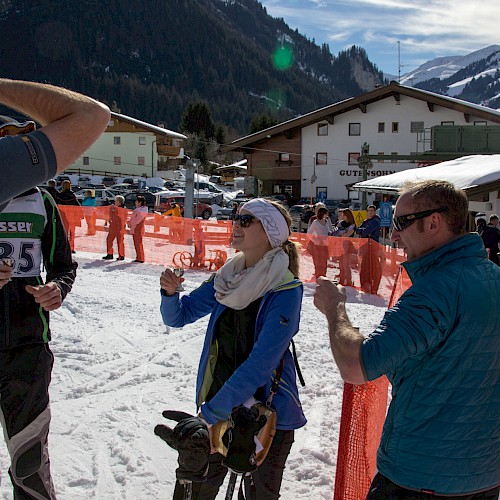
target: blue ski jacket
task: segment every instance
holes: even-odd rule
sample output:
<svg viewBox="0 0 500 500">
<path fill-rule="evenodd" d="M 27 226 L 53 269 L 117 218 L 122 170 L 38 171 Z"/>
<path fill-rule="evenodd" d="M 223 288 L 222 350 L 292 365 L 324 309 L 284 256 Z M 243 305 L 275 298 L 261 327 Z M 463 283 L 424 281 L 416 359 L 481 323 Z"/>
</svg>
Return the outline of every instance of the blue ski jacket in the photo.
<svg viewBox="0 0 500 500">
<path fill-rule="evenodd" d="M 269 395 L 273 377 L 285 353 L 285 361 L 279 388 L 271 403 L 277 414 L 277 429 L 290 430 L 302 427 L 306 422 L 299 398 L 296 380 L 296 372 L 292 355 L 288 348 L 292 338 L 299 331 L 300 309 L 303 291 L 302 283 L 288 272 L 283 282 L 263 296 L 256 319 L 253 348 L 249 356 L 234 372 L 224 385 L 208 403 L 204 400 L 213 380 L 212 376 L 217 358 L 217 342 L 214 342 L 214 328 L 220 315 L 227 307 L 216 301 L 213 283 L 215 274 L 195 290 L 179 299 L 178 293 L 168 297 L 162 289 L 160 310 L 165 324 L 174 327 L 180 327 L 193 322 L 207 314 L 211 314 L 200 359 L 196 387 L 196 404 L 209 424 L 214 424 L 221 420 L 227 419 L 233 408 L 240 405 L 253 396 L 264 403 Z"/>
<path fill-rule="evenodd" d="M 391 382 L 393 396 L 385 423 L 377 457 L 377 470 L 396 484 L 414 490 L 429 490 L 442 495 L 465 495 L 493 488 L 500 483 L 500 315 L 497 310 L 500 293 L 500 268 L 489 261 L 480 237 L 474 233 L 465 235 L 421 257 L 404 264 L 413 284 L 402 296 L 395 306 L 387 311 L 379 327 L 365 340 L 361 350 L 363 365 L 369 381 L 386 374 Z"/>
</svg>

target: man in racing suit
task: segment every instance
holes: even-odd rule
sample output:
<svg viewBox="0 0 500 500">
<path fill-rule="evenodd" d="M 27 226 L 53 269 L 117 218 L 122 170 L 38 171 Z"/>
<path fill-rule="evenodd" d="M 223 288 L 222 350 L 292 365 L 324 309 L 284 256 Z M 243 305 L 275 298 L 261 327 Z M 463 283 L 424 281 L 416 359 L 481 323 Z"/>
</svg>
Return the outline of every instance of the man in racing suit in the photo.
<svg viewBox="0 0 500 500">
<path fill-rule="evenodd" d="M 0 214 L 0 417 L 11 461 L 9 472 L 14 490 L 14 499 L 56 499 L 51 476 L 47 440 L 51 418 L 48 392 L 54 358 L 48 343 L 50 339 L 49 312 L 60 307 L 63 300 L 72 287 L 76 274 L 77 264 L 72 262 L 71 250 L 58 209 L 53 199 L 48 193 L 37 188 L 33 188 L 11 200 Z M 46 271 L 46 280 L 44 285 L 41 275 L 42 263 Z"/>
</svg>

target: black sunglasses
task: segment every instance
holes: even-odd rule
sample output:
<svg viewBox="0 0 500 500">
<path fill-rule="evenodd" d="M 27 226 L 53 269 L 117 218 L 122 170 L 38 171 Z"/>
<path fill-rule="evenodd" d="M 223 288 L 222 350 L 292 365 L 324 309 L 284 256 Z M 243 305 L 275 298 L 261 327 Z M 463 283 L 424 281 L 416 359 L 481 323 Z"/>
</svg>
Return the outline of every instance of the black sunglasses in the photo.
<svg viewBox="0 0 500 500">
<path fill-rule="evenodd" d="M 245 228 L 249 227 L 252 222 L 256 219 L 253 215 L 249 214 L 235 214 L 233 217 L 233 223 L 237 221 L 238 221 L 241 227 Z"/>
<path fill-rule="evenodd" d="M 411 225 L 417 220 L 430 216 L 434 213 L 447 212 L 449 208 L 445 207 L 440 207 L 442 208 L 433 209 L 405 215 L 393 217 L 393 224 L 394 228 L 398 231 L 402 231 Z"/>
</svg>

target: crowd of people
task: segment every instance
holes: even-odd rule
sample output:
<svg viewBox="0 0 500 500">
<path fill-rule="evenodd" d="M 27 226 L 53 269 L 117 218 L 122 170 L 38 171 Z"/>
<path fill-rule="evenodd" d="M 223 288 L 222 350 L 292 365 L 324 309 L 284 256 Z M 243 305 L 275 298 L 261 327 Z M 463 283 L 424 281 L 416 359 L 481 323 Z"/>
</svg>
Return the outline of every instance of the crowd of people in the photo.
<svg viewBox="0 0 500 500">
<path fill-rule="evenodd" d="M 344 238 L 342 282 L 349 286 L 351 245 L 355 234 L 364 239 L 359 248 L 361 285 L 374 294 L 379 286 L 379 254 L 370 250 L 379 239 L 380 221 L 373 206 L 368 207 L 366 220 L 357 228 L 351 211 L 343 209 L 336 224 L 331 223 L 326 208 L 318 205 L 309 229 L 317 283 L 313 302 L 327 320 L 331 349 L 342 379 L 357 386 L 386 374 L 392 385 L 392 398 L 377 455 L 377 471 L 367 495 L 368 500 L 441 498 L 497 500 L 500 489 L 500 443 L 498 403 L 500 399 L 500 315 L 495 313 L 500 289 L 497 242 L 488 235 L 498 226 L 498 217 L 492 217 L 479 234 L 466 232 L 468 205 L 465 193 L 448 182 L 436 180 L 408 184 L 396 202 L 391 240 L 406 252 L 405 268 L 413 283 L 366 339 L 352 324 L 346 310 L 345 286 L 325 279 L 328 254 L 324 244 L 329 235 Z M 232 216 L 232 246 L 237 253 L 190 294 L 178 290 L 183 278 L 169 268 L 160 275 L 161 315 L 165 324 L 177 328 L 209 315 L 196 383 L 196 415 L 163 412 L 178 422 L 174 430 L 160 425 L 154 431 L 180 453 L 173 498 L 215 499 L 231 462 L 253 473 L 245 480 L 257 500 L 279 499 L 282 478 L 296 430 L 306 424 L 296 379 L 300 374 L 290 345 L 299 330 L 303 286 L 299 278 L 298 246 L 290 240 L 291 220 L 287 209 L 275 202 L 258 197 L 241 205 Z M 49 385 L 54 358 L 50 350 L 49 312 L 59 308 L 75 281 L 77 266 L 72 257 L 77 218 L 62 217 L 56 203 L 71 205 L 76 199 L 68 182 L 59 193 L 34 187 L 68 166 L 100 135 L 109 119 L 108 107 L 76 93 L 46 85 L 0 79 L 0 101 L 35 118 L 43 127 L 36 131 L 33 123 L 10 120 L 0 142 L 0 161 L 6 177 L 0 187 L 0 345 L 1 421 L 11 460 L 10 475 L 16 499 L 55 499 L 47 442 L 50 424 Z M 141 240 L 144 228 L 145 200 L 138 198 L 130 221 L 123 214 L 123 197 L 117 196 L 110 213 L 106 260 L 114 259 L 113 242 L 117 239 L 118 260 L 124 260 L 124 233 L 128 222 L 134 237 L 137 262 L 144 262 Z M 255 436 L 265 423 L 257 408 L 263 408 L 276 419 L 275 433 L 268 439 L 265 458 L 258 462 Z M 221 438 L 228 454 L 217 440 L 216 427 L 228 419 L 230 427 Z M 47 272 L 44 283 L 41 273 L 42 263 Z"/>
</svg>

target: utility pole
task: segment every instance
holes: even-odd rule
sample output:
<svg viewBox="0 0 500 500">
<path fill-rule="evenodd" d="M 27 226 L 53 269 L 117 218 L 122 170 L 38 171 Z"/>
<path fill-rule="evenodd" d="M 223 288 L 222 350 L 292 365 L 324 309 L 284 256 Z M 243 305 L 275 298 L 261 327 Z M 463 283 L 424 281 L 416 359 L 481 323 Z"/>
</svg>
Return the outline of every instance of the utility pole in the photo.
<svg viewBox="0 0 500 500">
<path fill-rule="evenodd" d="M 368 169 L 372 167 L 372 162 L 369 158 L 369 143 L 364 142 L 361 148 L 361 153 L 358 160 L 359 167 L 363 173 L 363 181 L 367 181 L 367 173 Z M 366 191 L 362 191 L 362 210 L 366 210 L 367 206 L 367 196 Z"/>
</svg>

